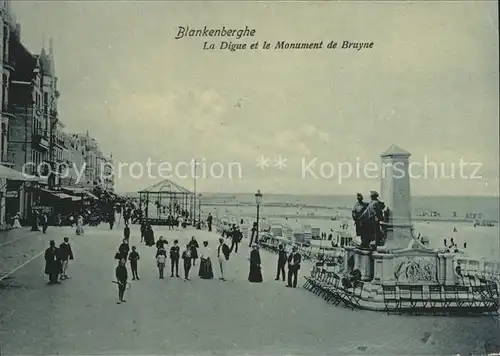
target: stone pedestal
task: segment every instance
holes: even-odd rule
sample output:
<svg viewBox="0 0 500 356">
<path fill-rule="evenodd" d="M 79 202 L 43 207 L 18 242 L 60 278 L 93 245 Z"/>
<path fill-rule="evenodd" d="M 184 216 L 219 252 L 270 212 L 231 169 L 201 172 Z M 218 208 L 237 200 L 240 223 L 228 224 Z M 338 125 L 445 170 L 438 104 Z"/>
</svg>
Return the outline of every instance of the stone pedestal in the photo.
<svg viewBox="0 0 500 356">
<path fill-rule="evenodd" d="M 387 253 L 378 253 L 376 252 L 372 254 L 374 262 L 374 277 L 372 283 L 377 284 L 395 284 L 394 268 L 394 255 Z"/>
<path fill-rule="evenodd" d="M 439 263 L 439 267 L 438 272 L 439 282 L 446 285 L 454 285 L 456 282 L 456 277 L 454 268 L 453 261 L 455 254 L 451 253 L 438 253 Z"/>
<path fill-rule="evenodd" d="M 355 269 L 358 269 L 361 273 L 361 280 L 366 281 L 371 281 L 373 277 L 373 266 L 372 251 L 356 249 L 354 250 L 355 262 Z"/>
<path fill-rule="evenodd" d="M 347 246 L 343 249 L 345 250 L 344 261 L 344 269 L 345 271 L 349 271 L 354 268 L 355 268 L 354 265 L 351 269 L 349 266 L 349 261 L 354 255 L 354 253 L 355 247 L 349 246 Z"/>
</svg>

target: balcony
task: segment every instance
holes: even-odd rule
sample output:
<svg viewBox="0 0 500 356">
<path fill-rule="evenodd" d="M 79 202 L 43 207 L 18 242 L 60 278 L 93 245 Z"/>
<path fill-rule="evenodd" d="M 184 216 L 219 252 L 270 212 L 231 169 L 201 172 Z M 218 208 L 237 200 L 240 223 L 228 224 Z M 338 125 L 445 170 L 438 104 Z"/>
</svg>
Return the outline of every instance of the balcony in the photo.
<svg viewBox="0 0 500 356">
<path fill-rule="evenodd" d="M 60 138 L 55 138 L 54 142 L 55 142 L 56 145 L 63 149 L 66 148 L 66 144 L 64 140 Z"/>
<path fill-rule="evenodd" d="M 9 105 L 3 105 L 2 108 L 2 116 L 4 116 L 10 118 L 15 119 L 16 115 L 15 114 L 15 110 L 13 105 L 11 104 L 7 104 Z"/>
<path fill-rule="evenodd" d="M 3 67 L 9 71 L 14 73 L 16 66 L 15 60 L 12 58 L 8 58 L 3 60 Z"/>
<path fill-rule="evenodd" d="M 46 135 L 42 135 L 41 132 L 36 132 L 33 135 L 32 141 L 34 145 L 38 146 L 41 149 L 45 151 L 47 151 L 48 150 L 50 146 L 49 142 L 46 137 Z"/>
<path fill-rule="evenodd" d="M 1 159 L 1 164 L 10 168 L 14 166 L 16 161 L 16 152 L 11 150 L 6 150 L 8 151 L 3 152 Z"/>
</svg>

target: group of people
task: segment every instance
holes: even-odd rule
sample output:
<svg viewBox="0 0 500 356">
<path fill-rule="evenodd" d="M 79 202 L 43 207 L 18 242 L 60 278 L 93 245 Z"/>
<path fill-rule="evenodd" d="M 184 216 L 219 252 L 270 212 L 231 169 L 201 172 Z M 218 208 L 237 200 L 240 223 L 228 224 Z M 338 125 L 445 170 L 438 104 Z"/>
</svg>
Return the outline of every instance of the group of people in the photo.
<svg viewBox="0 0 500 356">
<path fill-rule="evenodd" d="M 168 241 L 161 236 L 156 243 L 156 251 L 155 258 L 159 279 L 164 279 L 167 259 L 170 259 L 170 278 L 179 278 L 179 260 L 183 260 L 184 281 L 189 281 L 191 268 L 196 265 L 196 261 L 200 259 L 198 275 L 201 279 L 214 279 L 212 257 L 214 258 L 222 281 L 226 281 L 231 267 L 229 263 L 232 254 L 237 252 L 232 236 L 220 239 L 214 257 L 207 241 L 203 241 L 201 248 L 194 235 L 181 252 L 179 241 L 175 239 L 167 254 Z M 123 297 L 127 283 L 126 262 L 129 261 L 132 272 L 132 280 L 139 280 L 138 271 L 138 262 L 140 257 L 134 245 L 130 251 L 128 239 L 124 238 L 115 256 L 119 262 L 116 273 L 119 295 L 118 303 L 124 302 Z M 289 255 L 280 244 L 278 255 L 276 280 L 287 280 L 287 287 L 296 288 L 302 257 L 295 246 Z M 263 282 L 262 263 L 258 244 L 253 244 L 249 256 L 249 267 L 248 282 L 257 283 Z M 284 269 L 288 265 L 287 273 Z"/>
<path fill-rule="evenodd" d="M 68 237 L 64 237 L 63 242 L 57 247 L 54 240 L 49 241 L 49 247 L 45 251 L 44 257 L 45 259 L 45 273 L 49 278 L 49 284 L 60 284 L 60 281 L 70 278 L 67 273 L 68 269 L 69 261 L 74 259 L 73 252 Z"/>
<path fill-rule="evenodd" d="M 199 246 L 194 236 L 193 236 L 190 242 L 185 247 L 181 255 L 180 250 L 179 241 L 176 239 L 170 249 L 169 254 L 171 265 L 171 277 L 174 277 L 174 271 L 175 273 L 175 277 L 179 278 L 179 261 L 182 257 L 184 270 L 184 279 L 188 282 L 191 267 L 196 265 L 196 261 L 198 258 L 198 250 Z M 165 246 L 168 245 L 168 241 L 164 240 L 162 236 L 156 243 L 157 250 L 156 255 L 157 266 L 159 271 L 159 278 L 164 279 L 164 270 L 167 258 L 167 252 Z"/>
</svg>

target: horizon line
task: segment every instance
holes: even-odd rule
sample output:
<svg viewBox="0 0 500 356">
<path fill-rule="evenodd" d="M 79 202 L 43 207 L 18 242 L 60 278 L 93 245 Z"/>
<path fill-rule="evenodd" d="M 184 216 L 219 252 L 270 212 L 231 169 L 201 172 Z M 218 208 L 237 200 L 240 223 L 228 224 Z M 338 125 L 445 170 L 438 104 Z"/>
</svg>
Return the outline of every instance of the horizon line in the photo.
<svg viewBox="0 0 500 356">
<path fill-rule="evenodd" d="M 500 200 L 500 195 L 488 195 L 474 194 L 468 195 L 434 194 L 411 194 L 411 197 L 474 197 L 478 197 L 499 198 Z M 356 193 L 351 194 L 341 193 L 333 193 L 329 194 L 321 193 L 312 193 L 308 194 L 302 193 L 284 193 L 280 192 L 274 193 L 268 193 L 266 194 L 277 196 L 277 195 L 308 196 L 355 196 Z M 198 191 L 198 193 L 205 194 L 213 194 L 236 195 L 247 195 L 254 196 L 255 192 L 208 192 Z M 118 191 L 114 190 L 119 194 L 139 194 L 138 191 L 129 192 L 131 191 Z M 261 194 L 266 195 L 265 192 Z"/>
</svg>

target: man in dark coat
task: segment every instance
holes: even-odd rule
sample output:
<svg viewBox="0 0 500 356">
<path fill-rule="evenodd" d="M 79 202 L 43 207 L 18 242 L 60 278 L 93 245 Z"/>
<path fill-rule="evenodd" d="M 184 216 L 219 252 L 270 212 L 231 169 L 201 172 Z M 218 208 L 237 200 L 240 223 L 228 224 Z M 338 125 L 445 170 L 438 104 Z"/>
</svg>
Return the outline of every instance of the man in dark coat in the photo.
<svg viewBox="0 0 500 356">
<path fill-rule="evenodd" d="M 31 231 L 40 231 L 39 228 L 39 214 L 37 210 L 34 210 L 32 214 L 32 227 Z"/>
<path fill-rule="evenodd" d="M 48 226 L 48 217 L 47 213 L 44 212 L 43 214 L 42 212 L 40 224 L 42 227 L 42 232 L 45 234 L 47 230 Z"/>
<path fill-rule="evenodd" d="M 242 238 L 242 234 L 239 228 L 233 225 L 233 230 L 231 234 L 231 248 L 230 246 L 231 252 L 239 253 L 238 252 L 238 245 Z"/>
<path fill-rule="evenodd" d="M 296 288 L 297 284 L 298 274 L 299 269 L 300 271 L 301 263 L 301 255 L 298 251 L 298 249 L 295 245 L 293 248 L 293 252 L 288 256 L 288 283 L 287 287 L 291 287 Z M 292 281 L 292 277 L 293 279 L 293 284 Z"/>
<path fill-rule="evenodd" d="M 59 251 L 55 244 L 55 240 L 51 240 L 49 244 L 49 248 L 46 249 L 44 257 L 45 259 L 45 274 L 49 276 L 49 284 L 61 284 L 58 280 L 58 275 L 62 272 L 60 256 Z"/>
<path fill-rule="evenodd" d="M 179 278 L 178 269 L 180 254 L 180 248 L 178 245 L 178 239 L 174 240 L 174 245 L 172 246 L 170 250 L 171 268 L 171 277 L 174 277 L 174 270 L 175 268 L 175 273 L 177 278 Z"/>
<path fill-rule="evenodd" d="M 128 242 L 126 239 L 123 239 L 123 241 L 121 245 L 119 247 L 120 259 L 124 259 L 126 262 L 128 258 L 128 252 L 129 254 L 130 248 Z"/>
<path fill-rule="evenodd" d="M 126 224 L 124 228 L 124 239 L 127 240 L 127 244 L 129 242 L 130 234 L 130 229 L 128 225 Z"/>
<path fill-rule="evenodd" d="M 282 273 L 282 279 L 284 283 L 285 279 L 285 266 L 287 262 L 287 254 L 285 250 L 283 245 L 279 245 L 278 257 L 277 270 L 277 274 L 275 279 L 276 281 L 280 280 L 280 276 Z"/>
<path fill-rule="evenodd" d="M 213 218 L 211 214 L 210 212 L 207 218 L 208 231 L 212 231 L 212 224 Z"/>
<path fill-rule="evenodd" d="M 124 299 L 124 294 L 126 289 L 128 276 L 126 265 L 125 266 L 126 261 L 125 259 L 121 259 L 118 266 L 116 267 L 115 274 L 117 281 L 116 281 L 118 285 L 118 300 L 117 304 L 121 304 L 122 303 L 127 301 L 125 300 Z"/>
</svg>

